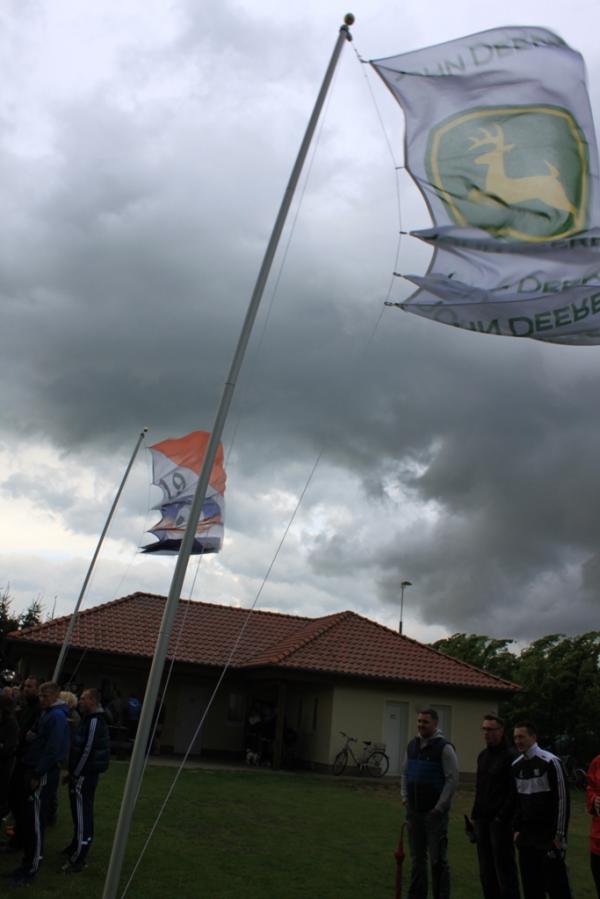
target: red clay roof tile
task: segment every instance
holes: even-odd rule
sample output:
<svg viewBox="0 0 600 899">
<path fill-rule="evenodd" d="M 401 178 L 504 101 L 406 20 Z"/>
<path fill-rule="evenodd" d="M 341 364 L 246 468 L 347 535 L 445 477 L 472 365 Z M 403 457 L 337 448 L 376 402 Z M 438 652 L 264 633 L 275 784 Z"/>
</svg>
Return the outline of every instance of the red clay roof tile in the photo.
<svg viewBox="0 0 600 899">
<path fill-rule="evenodd" d="M 221 666 L 229 660 L 237 668 L 271 667 L 418 683 L 512 692 L 517 686 L 443 654 L 351 611 L 346 611 L 315 619 L 266 611 L 251 611 L 234 607 L 194 601 L 180 601 L 169 645 L 169 656 L 194 664 Z M 72 647 L 149 658 L 153 654 L 165 602 L 165 597 L 140 592 L 82 611 L 78 617 L 71 643 Z M 57 646 L 62 644 L 70 617 L 62 617 L 9 635 L 12 640 Z"/>
</svg>

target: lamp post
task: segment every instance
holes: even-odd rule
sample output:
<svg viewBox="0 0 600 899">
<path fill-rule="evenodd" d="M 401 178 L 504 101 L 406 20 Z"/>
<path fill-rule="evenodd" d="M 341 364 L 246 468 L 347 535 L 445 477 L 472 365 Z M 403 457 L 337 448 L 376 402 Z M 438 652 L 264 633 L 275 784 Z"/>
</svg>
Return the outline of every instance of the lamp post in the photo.
<svg viewBox="0 0 600 899">
<path fill-rule="evenodd" d="M 403 634 L 403 619 L 404 597 L 404 591 L 407 586 L 412 586 L 411 582 L 407 580 L 401 581 L 401 606 L 400 613 L 399 630 L 399 634 Z"/>
</svg>

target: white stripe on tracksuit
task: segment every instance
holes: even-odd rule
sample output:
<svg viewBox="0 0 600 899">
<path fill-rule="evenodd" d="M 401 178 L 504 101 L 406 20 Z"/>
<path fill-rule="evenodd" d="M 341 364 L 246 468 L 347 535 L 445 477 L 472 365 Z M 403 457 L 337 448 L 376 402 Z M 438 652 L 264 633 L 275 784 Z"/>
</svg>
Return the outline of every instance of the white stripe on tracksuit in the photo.
<svg viewBox="0 0 600 899">
<path fill-rule="evenodd" d="M 80 776 L 92 750 L 94 739 L 97 722 L 97 718 L 93 717 L 90 722 L 88 733 L 88 737 L 83 751 L 73 772 L 75 778 Z"/>
<path fill-rule="evenodd" d="M 84 840 L 84 823 L 83 804 L 82 789 L 84 778 L 78 777 L 74 788 L 76 812 L 76 832 L 77 848 L 70 858 L 72 862 L 78 861 L 82 848 L 87 841 Z"/>
<path fill-rule="evenodd" d="M 74 853 L 70 857 L 71 862 L 76 862 L 79 858 L 83 847 L 89 841 L 84 839 L 85 833 L 85 827 L 82 790 L 84 778 L 81 773 L 84 768 L 93 748 L 96 727 L 98 718 L 94 717 L 90 720 L 87 739 L 81 755 L 73 772 L 73 776 L 77 779 L 74 788 L 74 792 L 76 815 L 76 835 L 77 847 Z"/>
<path fill-rule="evenodd" d="M 36 874 L 42 859 L 42 835 L 43 831 L 41 819 L 41 794 L 47 783 L 47 774 L 41 776 L 39 784 L 33 794 L 33 801 L 34 807 L 33 811 L 34 819 L 35 846 L 33 859 L 31 868 L 29 873 Z"/>
</svg>

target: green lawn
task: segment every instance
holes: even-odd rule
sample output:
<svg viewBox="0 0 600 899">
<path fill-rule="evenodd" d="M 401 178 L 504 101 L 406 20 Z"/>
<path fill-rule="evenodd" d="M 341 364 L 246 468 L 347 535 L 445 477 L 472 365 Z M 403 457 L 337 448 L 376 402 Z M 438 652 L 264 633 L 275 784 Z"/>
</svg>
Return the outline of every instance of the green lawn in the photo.
<svg viewBox="0 0 600 899">
<path fill-rule="evenodd" d="M 265 772 L 194 769 L 183 774 L 127 895 L 133 899 L 331 899 L 394 899 L 395 851 L 402 814 L 397 785 L 391 783 Z M 56 852 L 70 841 L 70 824 L 66 792 L 61 795 L 60 824 L 47 832 L 45 860 L 35 885 L 27 895 L 93 899 L 101 896 L 105 869 L 126 771 L 125 763 L 115 763 L 101 781 L 97 794 L 96 837 L 88 870 L 69 879 L 59 873 L 61 861 Z M 472 795 L 465 791 L 456 798 L 451 818 L 450 853 L 454 899 L 480 899 L 474 848 L 462 833 L 462 813 L 470 810 Z M 174 775 L 174 768 L 152 767 L 147 774 L 137 810 L 124 871 L 130 871 Z M 588 869 L 587 842 L 589 823 L 581 795 L 574 795 L 569 860 L 576 899 L 595 899 Z M 15 858 L 0 857 L 0 875 L 15 866 Z"/>
</svg>

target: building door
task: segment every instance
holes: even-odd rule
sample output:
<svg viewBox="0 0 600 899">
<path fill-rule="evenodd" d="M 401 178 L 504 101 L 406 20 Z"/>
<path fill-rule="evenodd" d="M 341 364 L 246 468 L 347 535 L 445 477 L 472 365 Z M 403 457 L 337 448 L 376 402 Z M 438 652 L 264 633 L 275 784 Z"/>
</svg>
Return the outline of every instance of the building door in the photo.
<svg viewBox="0 0 600 899">
<path fill-rule="evenodd" d="M 386 745 L 386 751 L 390 760 L 388 774 L 398 776 L 401 772 L 401 767 L 408 740 L 408 730 L 409 702 L 386 701 L 384 719 L 384 738 Z"/>
<path fill-rule="evenodd" d="M 177 711 L 174 739 L 174 752 L 185 754 L 201 719 L 208 701 L 208 689 L 190 684 L 180 684 L 178 692 Z M 200 732 L 194 741 L 190 751 L 192 755 L 200 755 L 202 742 L 202 732 Z"/>
</svg>

